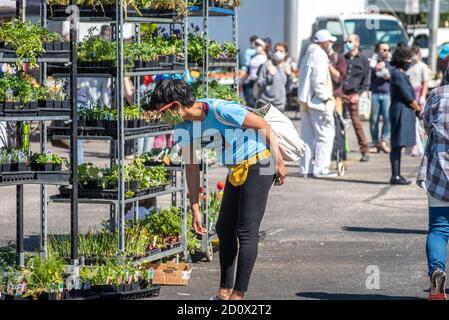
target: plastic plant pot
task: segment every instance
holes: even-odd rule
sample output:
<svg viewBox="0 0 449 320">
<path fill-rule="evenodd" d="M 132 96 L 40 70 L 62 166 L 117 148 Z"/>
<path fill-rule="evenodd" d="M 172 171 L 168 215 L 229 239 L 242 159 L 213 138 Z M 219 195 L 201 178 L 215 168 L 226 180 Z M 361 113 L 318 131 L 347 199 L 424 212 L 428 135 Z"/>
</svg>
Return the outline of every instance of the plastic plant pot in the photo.
<svg viewBox="0 0 449 320">
<path fill-rule="evenodd" d="M 46 163 L 44 164 L 39 164 L 39 170 L 37 171 L 53 171 L 53 164 L 51 163 Z"/>
<path fill-rule="evenodd" d="M 62 164 L 53 164 L 52 166 L 52 170 L 55 171 L 62 171 Z"/>
<path fill-rule="evenodd" d="M 11 163 L 11 171 L 14 172 L 21 172 L 30 171 L 30 167 L 25 163 Z"/>
<path fill-rule="evenodd" d="M 11 164 L 7 163 L 9 164 L 2 164 L 0 170 L 1 168 L 1 172 L 10 172 L 11 170 Z"/>
</svg>

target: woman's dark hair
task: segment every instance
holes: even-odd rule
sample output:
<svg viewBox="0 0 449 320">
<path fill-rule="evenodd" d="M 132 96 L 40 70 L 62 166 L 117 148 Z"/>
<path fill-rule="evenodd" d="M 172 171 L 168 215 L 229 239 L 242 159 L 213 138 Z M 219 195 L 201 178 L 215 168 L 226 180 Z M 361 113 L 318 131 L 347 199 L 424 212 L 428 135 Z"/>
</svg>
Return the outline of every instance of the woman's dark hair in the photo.
<svg viewBox="0 0 449 320">
<path fill-rule="evenodd" d="M 156 86 L 151 97 L 148 107 L 149 110 L 155 111 L 159 108 L 172 102 L 177 101 L 183 106 L 187 107 L 191 107 L 194 105 L 195 101 L 193 90 L 185 81 L 177 79 L 167 79 L 159 82 Z"/>
<path fill-rule="evenodd" d="M 275 48 L 279 46 L 282 47 L 283 47 L 287 54 L 288 54 L 289 51 L 288 46 L 286 43 L 282 42 L 278 42 L 277 44 L 276 42 Z"/>
<path fill-rule="evenodd" d="M 411 60 L 413 57 L 413 53 L 410 48 L 404 47 L 397 47 L 393 54 L 391 63 L 394 67 L 399 68 L 403 68 L 406 63 L 407 60 Z"/>
<path fill-rule="evenodd" d="M 445 72 L 442 80 L 440 84 L 440 86 L 445 86 L 449 85 L 449 67 Z"/>
</svg>

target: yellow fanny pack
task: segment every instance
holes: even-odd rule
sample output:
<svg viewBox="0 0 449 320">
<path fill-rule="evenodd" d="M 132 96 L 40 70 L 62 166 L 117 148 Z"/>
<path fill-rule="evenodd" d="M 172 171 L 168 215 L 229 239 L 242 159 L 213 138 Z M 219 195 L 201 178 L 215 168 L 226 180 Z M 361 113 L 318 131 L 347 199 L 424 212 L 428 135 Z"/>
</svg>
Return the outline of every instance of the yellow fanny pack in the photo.
<svg viewBox="0 0 449 320">
<path fill-rule="evenodd" d="M 248 176 L 249 167 L 255 164 L 259 161 L 263 159 L 270 158 L 271 154 L 270 150 L 266 149 L 265 151 L 259 153 L 240 164 L 231 167 L 230 170 L 228 179 L 231 184 L 235 187 L 243 185 L 246 181 Z"/>
</svg>

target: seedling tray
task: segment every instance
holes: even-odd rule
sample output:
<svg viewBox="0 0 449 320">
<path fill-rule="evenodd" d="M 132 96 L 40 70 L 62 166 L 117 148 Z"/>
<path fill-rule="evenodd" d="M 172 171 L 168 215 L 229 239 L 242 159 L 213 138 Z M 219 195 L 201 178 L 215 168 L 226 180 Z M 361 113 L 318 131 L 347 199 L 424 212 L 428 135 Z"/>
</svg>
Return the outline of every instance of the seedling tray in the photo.
<svg viewBox="0 0 449 320">
<path fill-rule="evenodd" d="M 154 286 L 149 288 L 148 288 L 129 291 L 123 292 L 107 293 L 103 293 L 101 296 L 101 300 L 138 300 L 148 298 L 158 297 L 160 295 L 160 291 L 161 287 L 159 286 Z"/>
<path fill-rule="evenodd" d="M 41 182 L 46 182 L 44 181 L 53 182 L 65 182 L 69 180 L 69 173 L 67 172 L 56 171 L 52 172 L 47 172 L 49 171 L 43 172 L 38 172 L 40 171 L 36 172 L 36 179 Z"/>
<path fill-rule="evenodd" d="M 1 180 L 3 183 L 8 182 L 18 182 L 34 180 L 35 178 L 35 173 L 30 171 L 31 172 L 2 172 L 1 175 Z"/>
<path fill-rule="evenodd" d="M 93 6 L 83 5 L 79 7 L 79 16 L 82 18 L 107 18 L 114 19 L 116 16 L 116 6 L 103 6 L 97 5 Z M 64 5 L 52 5 L 47 10 L 47 14 L 49 21 L 53 18 L 65 18 L 70 15 L 66 12 L 68 6 Z M 128 16 L 131 12 L 135 12 L 134 8 L 128 6 Z"/>
<path fill-rule="evenodd" d="M 78 190 L 79 194 L 79 198 L 84 199 L 93 199 L 114 200 L 118 200 L 118 190 L 114 189 L 88 189 L 80 187 Z M 138 197 L 165 191 L 167 188 L 166 184 L 165 186 L 152 187 L 149 189 L 143 189 L 139 190 L 135 193 L 134 197 Z M 62 197 L 70 197 L 70 189 L 62 185 L 59 190 Z"/>
</svg>

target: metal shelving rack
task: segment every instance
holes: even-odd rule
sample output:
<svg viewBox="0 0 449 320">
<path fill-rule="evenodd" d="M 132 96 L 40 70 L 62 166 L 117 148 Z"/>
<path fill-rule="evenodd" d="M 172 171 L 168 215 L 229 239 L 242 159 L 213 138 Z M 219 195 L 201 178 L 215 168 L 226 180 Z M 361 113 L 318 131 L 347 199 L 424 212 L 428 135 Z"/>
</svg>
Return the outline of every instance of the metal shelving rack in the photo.
<svg viewBox="0 0 449 320">
<path fill-rule="evenodd" d="M 18 124 L 16 133 L 18 145 L 20 148 L 20 137 L 19 128 L 23 122 L 40 122 L 40 152 L 46 152 L 46 122 L 58 120 L 70 121 L 72 130 L 70 138 L 71 149 L 75 151 L 71 153 L 71 160 L 72 166 L 70 172 L 60 175 L 61 181 L 30 180 L 3 182 L 0 183 L 0 187 L 16 185 L 16 239 L 17 267 L 24 267 L 24 261 L 24 185 L 35 184 L 40 185 L 41 207 L 40 223 L 41 227 L 40 240 L 39 248 L 42 254 L 46 245 L 47 227 L 46 200 L 47 196 L 47 185 L 72 185 L 71 198 L 71 237 L 72 241 L 71 256 L 71 265 L 77 265 L 78 261 L 77 245 L 78 229 L 78 187 L 76 159 L 77 141 L 77 131 L 72 129 L 77 127 L 76 107 L 77 103 L 76 90 L 76 86 L 71 85 L 70 90 L 70 100 L 71 112 L 70 116 L 54 116 L 0 117 L 0 122 L 15 122 Z M 55 63 L 59 64 L 64 63 L 70 65 L 71 73 L 70 79 L 76 83 L 77 71 L 76 56 L 76 28 L 71 27 L 70 54 L 68 58 L 38 58 L 40 81 L 41 85 L 45 82 L 46 76 L 46 67 L 47 63 Z M 24 1 L 18 0 L 16 3 L 16 18 L 25 20 Z M 40 10 L 41 26 L 46 27 L 46 2 L 42 0 Z M 7 63 L 11 64 L 16 62 L 16 58 L 8 58 L 1 56 L 0 63 Z M 71 0 L 72 5 L 76 5 L 76 0 Z M 24 64 L 29 60 L 23 59 Z"/>
<path fill-rule="evenodd" d="M 232 70 L 235 74 L 233 84 L 234 88 L 238 96 L 239 90 L 238 74 L 239 66 L 239 60 L 238 55 L 235 62 L 211 62 L 209 56 L 209 45 L 210 29 L 209 31 L 210 18 L 214 18 L 219 17 L 232 19 L 232 36 L 234 44 L 238 49 L 238 19 L 237 8 L 231 9 L 214 6 L 214 1 L 207 0 L 203 0 L 202 10 L 191 10 L 188 16 L 195 17 L 203 17 L 204 47 L 202 73 L 205 86 L 205 98 L 209 98 L 209 85 L 211 81 L 209 75 L 211 70 L 227 68 Z M 209 171 L 219 167 L 217 164 L 209 165 L 209 161 L 207 151 L 203 149 L 201 153 L 202 154 L 201 169 L 202 175 L 201 179 L 203 188 L 204 195 L 209 199 Z M 201 238 L 201 253 L 203 253 L 208 261 L 212 261 L 213 257 L 213 252 L 212 241 L 218 238 L 216 233 L 213 229 Z M 203 223 L 209 230 L 210 228 L 208 203 L 203 203 L 202 209 L 203 213 Z"/>
<path fill-rule="evenodd" d="M 123 256 L 125 255 L 125 205 L 132 203 L 135 208 L 134 219 L 138 219 L 138 201 L 171 194 L 173 205 L 179 205 L 181 209 L 182 228 L 181 233 L 181 242 L 176 248 L 152 254 L 137 262 L 149 262 L 159 260 L 165 257 L 176 255 L 178 259 L 181 253 L 186 260 L 188 256 L 187 245 L 187 196 L 185 180 L 185 172 L 183 164 L 178 170 L 172 170 L 171 187 L 164 191 L 130 199 L 125 199 L 125 183 L 124 178 L 125 156 L 125 142 L 165 134 L 173 133 L 173 130 L 166 130 L 155 132 L 126 135 L 124 124 L 124 92 L 123 81 L 124 77 L 133 77 L 137 90 L 140 82 L 138 77 L 146 75 L 171 74 L 184 74 L 187 69 L 187 28 L 186 19 L 150 17 L 124 17 L 123 0 L 116 0 L 116 19 L 105 17 L 80 17 L 79 22 L 88 22 L 111 23 L 113 40 L 117 41 L 117 68 L 115 74 L 82 74 L 83 77 L 110 77 L 115 98 L 113 102 L 117 110 L 117 133 L 116 138 L 109 136 L 80 136 L 79 140 L 96 140 L 111 141 L 111 166 L 116 163 L 119 169 L 118 196 L 116 200 L 102 199 L 79 199 L 76 203 L 110 205 L 111 231 L 118 227 L 119 237 L 119 249 Z M 184 32 L 184 37 L 183 41 L 185 58 L 184 70 L 133 71 L 131 72 L 125 71 L 123 53 L 123 23 L 136 23 L 136 38 L 140 43 L 140 23 L 168 24 L 172 32 L 174 25 L 180 24 Z M 71 201 L 58 195 L 50 197 L 49 201 L 56 203 L 66 203 Z M 136 94 L 134 98 L 138 104 L 140 97 Z M 64 136 L 53 136 L 54 139 L 66 138 Z M 77 163 L 76 158 L 72 155 L 72 163 Z M 65 17 L 59 17 L 53 20 L 65 20 Z M 72 129 L 72 134 L 77 131 Z M 53 73 L 54 77 L 59 75 Z"/>
</svg>

